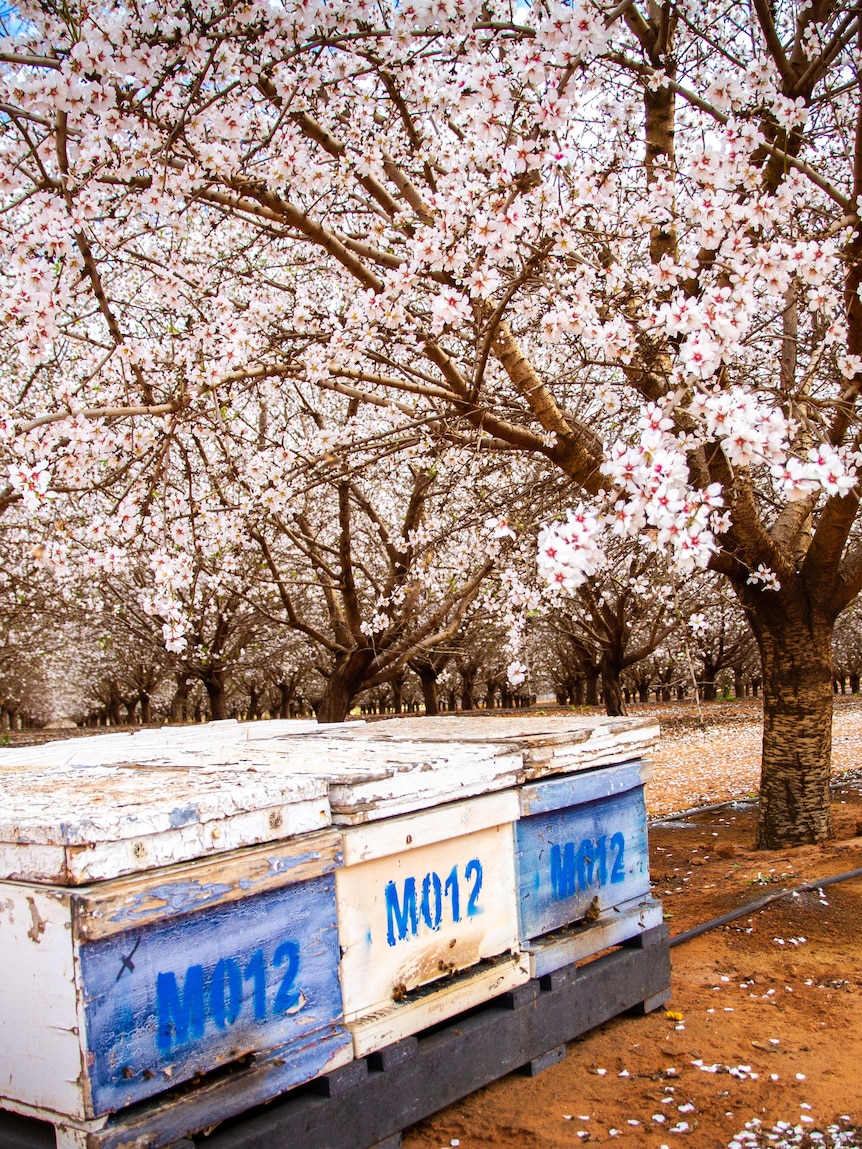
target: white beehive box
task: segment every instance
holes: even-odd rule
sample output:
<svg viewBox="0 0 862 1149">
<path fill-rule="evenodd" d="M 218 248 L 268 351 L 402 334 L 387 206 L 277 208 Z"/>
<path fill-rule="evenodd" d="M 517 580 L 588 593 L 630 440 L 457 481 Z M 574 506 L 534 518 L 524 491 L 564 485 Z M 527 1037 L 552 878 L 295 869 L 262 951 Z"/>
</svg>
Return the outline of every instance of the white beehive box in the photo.
<svg viewBox="0 0 862 1149">
<path fill-rule="evenodd" d="M 518 810 L 516 793 L 510 790 L 400 817 L 343 829 L 344 861 L 336 880 L 345 1018 L 354 1036 L 355 1052 L 359 1057 L 473 1006 L 528 979 L 529 972 L 519 953 L 513 827 Z"/>
<path fill-rule="evenodd" d="M 12 763 L 0 755 L 0 879 L 78 884 L 112 878 L 326 827 L 330 821 L 327 784 L 318 774 L 287 774 L 282 765 L 243 748 L 219 749 L 209 745 L 195 750 L 180 749 L 127 758 L 112 748 L 108 753 L 99 746 L 99 739 L 88 739 L 78 752 L 73 765 L 41 764 L 41 753 L 54 747 L 35 748 L 23 761 L 18 750 Z"/>
<path fill-rule="evenodd" d="M 0 1106 L 54 1120 L 57 1116 L 87 1122 L 254 1052 L 284 1048 L 278 1091 L 351 1060 L 353 1047 L 342 1023 L 334 879 L 341 857 L 340 838 L 330 830 L 326 782 L 312 775 L 292 776 L 257 753 L 218 752 L 210 742 L 204 753 L 177 751 L 163 763 L 85 764 L 106 756 L 96 738 L 77 747 L 78 765 L 41 767 L 39 750 L 0 760 L 0 1074 Z"/>
<path fill-rule="evenodd" d="M 333 824 L 343 826 L 345 865 L 336 875 L 345 1013 L 358 1057 L 442 1020 L 528 979 L 534 964 L 530 934 L 518 929 L 523 895 L 512 867 L 518 819 L 523 815 L 522 791 L 536 780 L 584 780 L 586 802 L 602 765 L 634 759 L 653 744 L 659 729 L 651 720 L 531 716 L 527 717 L 402 719 L 318 730 L 295 739 L 327 760 Z M 464 909 L 475 895 L 472 915 Z"/>
</svg>

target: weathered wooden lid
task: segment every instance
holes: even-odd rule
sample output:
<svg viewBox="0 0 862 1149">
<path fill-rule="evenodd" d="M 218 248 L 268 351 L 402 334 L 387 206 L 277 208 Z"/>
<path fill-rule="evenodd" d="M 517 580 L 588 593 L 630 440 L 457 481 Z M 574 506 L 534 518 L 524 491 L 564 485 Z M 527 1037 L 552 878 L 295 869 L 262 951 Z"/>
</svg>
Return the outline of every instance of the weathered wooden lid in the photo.
<svg viewBox="0 0 862 1149">
<path fill-rule="evenodd" d="M 659 735 L 659 723 L 651 718 L 614 718 L 602 716 L 555 716 L 529 715 L 506 717 L 490 713 L 486 715 L 395 718 L 363 724 L 352 723 L 333 728 L 318 726 L 301 736 L 303 740 L 350 741 L 390 744 L 415 743 L 480 745 L 519 755 L 523 780 L 598 766 L 636 758 L 651 749 Z"/>
<path fill-rule="evenodd" d="M 40 761 L 42 748 L 35 748 L 28 765 L 20 761 L 8 765 L 0 756 L 0 878 L 73 885 L 112 878 L 323 829 L 330 824 L 327 781 L 318 773 L 291 774 L 261 754 L 203 748 L 162 752 L 161 760 L 136 762 L 117 754 L 113 763 L 104 763 L 98 737 L 85 740 L 94 750 L 91 764 L 83 750 L 71 766 Z"/>
<path fill-rule="evenodd" d="M 635 759 L 652 746 L 659 728 L 652 720 L 589 717 L 492 716 L 417 718 L 321 727 L 309 722 L 216 723 L 205 726 L 90 737 L 0 753 L 0 877 L 68 885 L 100 880 L 306 833 L 329 825 L 360 824 L 492 793 L 538 779 Z"/>
</svg>

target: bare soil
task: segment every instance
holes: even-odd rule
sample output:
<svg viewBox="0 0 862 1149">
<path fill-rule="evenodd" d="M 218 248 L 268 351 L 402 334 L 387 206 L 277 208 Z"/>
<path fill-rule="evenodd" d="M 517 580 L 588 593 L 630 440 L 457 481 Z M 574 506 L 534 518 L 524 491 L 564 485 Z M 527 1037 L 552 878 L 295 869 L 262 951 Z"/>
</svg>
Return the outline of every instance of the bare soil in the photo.
<svg viewBox="0 0 862 1149">
<path fill-rule="evenodd" d="M 673 948 L 672 1002 L 646 1017 L 622 1016 L 569 1044 L 567 1058 L 534 1079 L 512 1074 L 407 1131 L 403 1149 L 559 1149 L 582 1144 L 612 1143 L 620 1149 L 657 1149 L 661 1147 L 834 1146 L 862 1146 L 862 876 L 783 899 Z M 650 826 L 651 872 L 655 895 L 662 899 L 672 937 L 778 890 L 862 868 L 862 771 L 844 764 L 833 789 L 834 839 L 824 846 L 778 851 L 754 851 L 754 805 L 732 806 Z M 701 736 L 695 717 L 679 710 L 665 714 L 659 760 L 668 761 L 668 745 L 677 746 L 675 772 Z M 690 763 L 696 791 L 675 790 L 676 809 L 688 809 L 690 798 L 724 797 L 740 787 L 716 776 L 713 794 L 700 793 L 700 758 Z M 849 745 L 862 730 L 862 713 L 855 699 L 836 713 L 836 738 Z M 724 728 L 758 721 L 754 705 L 711 709 L 709 721 Z M 670 803 L 658 772 L 647 802 L 665 811 Z"/>
</svg>

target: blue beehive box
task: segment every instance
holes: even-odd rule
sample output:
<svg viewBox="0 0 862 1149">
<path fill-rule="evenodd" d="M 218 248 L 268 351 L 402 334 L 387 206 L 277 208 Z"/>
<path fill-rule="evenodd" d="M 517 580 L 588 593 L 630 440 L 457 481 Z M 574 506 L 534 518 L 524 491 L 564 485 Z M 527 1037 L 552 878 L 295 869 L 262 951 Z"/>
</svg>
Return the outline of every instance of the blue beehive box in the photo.
<svg viewBox="0 0 862 1149">
<path fill-rule="evenodd" d="M 0 756 L 0 1063 L 0 1107 L 76 1128 L 82 1137 L 101 1128 L 112 1114 L 188 1083 L 203 1097 L 212 1075 L 242 1075 L 251 1101 L 263 1101 L 352 1059 L 352 1041 L 343 1022 L 334 873 L 342 862 L 341 837 L 332 830 L 326 780 L 309 774 L 293 777 L 261 751 L 250 751 L 216 729 L 200 732 L 192 748 L 157 737 L 82 740 L 64 752 L 56 748 Z M 213 1121 L 225 1116 L 225 1107 L 212 1107 Z"/>
<path fill-rule="evenodd" d="M 650 896 L 644 785 L 649 776 L 648 767 L 638 760 L 526 784 L 520 788 L 520 817 L 515 825 L 520 937 L 522 946 L 531 953 L 531 976 L 538 976 L 620 941 L 661 922 L 661 907 Z"/>
</svg>

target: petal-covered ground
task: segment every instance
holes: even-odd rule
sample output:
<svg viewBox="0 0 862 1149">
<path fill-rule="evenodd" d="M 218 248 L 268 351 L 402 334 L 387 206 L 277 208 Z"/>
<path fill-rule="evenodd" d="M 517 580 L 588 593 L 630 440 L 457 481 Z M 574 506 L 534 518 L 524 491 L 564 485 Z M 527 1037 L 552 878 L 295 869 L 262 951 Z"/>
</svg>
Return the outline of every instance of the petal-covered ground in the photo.
<svg viewBox="0 0 862 1149">
<path fill-rule="evenodd" d="M 647 789 L 647 799 L 650 816 L 659 816 L 701 805 L 756 795 L 759 786 L 762 725 L 760 705 L 756 699 L 740 702 L 707 704 L 702 707 L 704 729 L 700 728 L 696 709 L 690 704 L 635 708 L 633 714 L 658 717 L 662 728 L 661 738 L 651 757 L 655 770 L 653 780 Z M 832 767 L 835 775 L 862 765 L 862 696 L 839 696 L 836 701 L 833 723 Z"/>
</svg>

